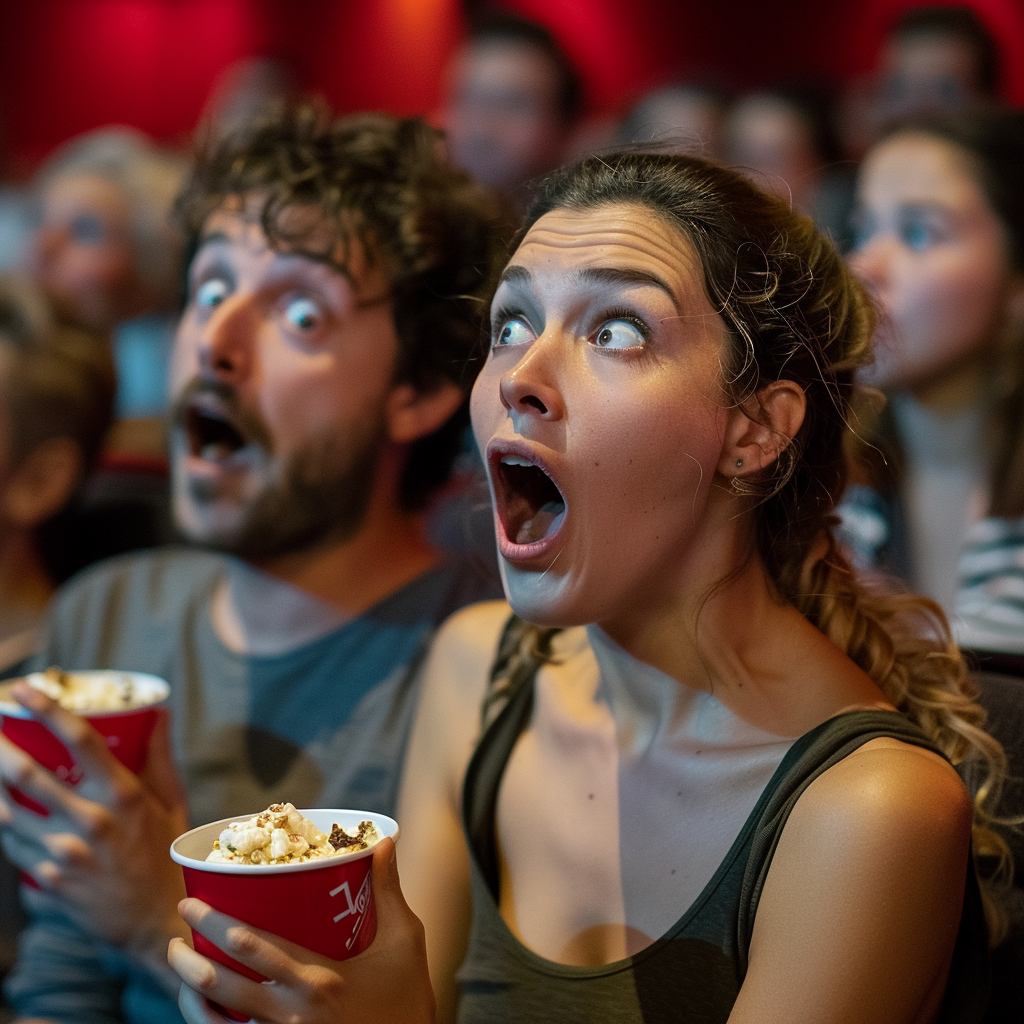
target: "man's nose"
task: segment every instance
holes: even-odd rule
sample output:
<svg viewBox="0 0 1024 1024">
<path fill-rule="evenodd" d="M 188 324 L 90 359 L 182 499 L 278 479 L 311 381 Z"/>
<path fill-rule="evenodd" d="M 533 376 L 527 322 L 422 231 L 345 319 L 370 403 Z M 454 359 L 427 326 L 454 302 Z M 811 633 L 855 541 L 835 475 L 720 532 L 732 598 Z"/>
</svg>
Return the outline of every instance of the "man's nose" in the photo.
<svg viewBox="0 0 1024 1024">
<path fill-rule="evenodd" d="M 254 359 L 255 334 L 258 328 L 256 307 L 251 298 L 237 293 L 224 299 L 215 309 L 202 327 L 199 346 L 199 357 L 200 369 L 204 375 L 236 386 L 251 372 Z"/>
</svg>

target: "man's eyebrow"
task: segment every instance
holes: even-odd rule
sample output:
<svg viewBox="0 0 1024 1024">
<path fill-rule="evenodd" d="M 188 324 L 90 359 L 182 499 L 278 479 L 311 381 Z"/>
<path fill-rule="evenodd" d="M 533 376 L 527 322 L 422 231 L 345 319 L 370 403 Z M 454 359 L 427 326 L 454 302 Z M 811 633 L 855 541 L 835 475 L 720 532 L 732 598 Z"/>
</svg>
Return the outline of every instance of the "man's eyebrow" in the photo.
<svg viewBox="0 0 1024 1024">
<path fill-rule="evenodd" d="M 203 232 L 199 238 L 196 247 L 197 251 L 209 244 L 222 243 L 229 243 L 230 239 L 228 235 L 222 231 Z"/>
</svg>

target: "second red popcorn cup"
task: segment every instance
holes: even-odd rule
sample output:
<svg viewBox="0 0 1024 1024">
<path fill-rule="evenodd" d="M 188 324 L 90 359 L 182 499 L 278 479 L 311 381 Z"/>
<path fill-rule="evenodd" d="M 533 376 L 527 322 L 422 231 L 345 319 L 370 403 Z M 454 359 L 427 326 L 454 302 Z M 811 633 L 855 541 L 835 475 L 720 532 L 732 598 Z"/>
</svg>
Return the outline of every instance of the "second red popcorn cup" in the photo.
<svg viewBox="0 0 1024 1024">
<path fill-rule="evenodd" d="M 193 829 L 175 840 L 170 849 L 171 858 L 182 867 L 187 895 L 203 900 L 219 911 L 335 960 L 346 960 L 369 948 L 377 930 L 371 881 L 372 847 L 356 852 L 290 864 L 256 866 L 206 861 L 214 842 L 228 825 L 251 815 L 237 815 Z M 371 820 L 381 837 L 398 838 L 399 828 L 393 819 L 376 813 L 333 809 L 300 809 L 300 813 L 328 835 L 335 823 L 353 834 L 361 821 Z M 234 960 L 199 933 L 193 932 L 195 950 L 257 982 L 265 978 Z M 247 1019 L 231 1013 L 232 1019 Z"/>
<path fill-rule="evenodd" d="M 113 756 L 133 773 L 139 773 L 145 765 L 149 742 L 158 719 L 160 706 L 166 703 L 170 688 L 166 681 L 158 677 L 142 673 L 107 670 L 70 672 L 75 677 L 101 677 L 113 675 L 130 679 L 135 697 L 133 705 L 122 710 L 82 711 L 83 717 L 103 736 Z M 50 730 L 16 702 L 7 692 L 15 680 L 0 682 L 0 733 L 70 785 L 77 785 L 84 776 L 66 746 Z M 43 815 L 47 815 L 46 809 L 24 794 L 12 789 L 11 796 L 23 805 Z"/>
</svg>

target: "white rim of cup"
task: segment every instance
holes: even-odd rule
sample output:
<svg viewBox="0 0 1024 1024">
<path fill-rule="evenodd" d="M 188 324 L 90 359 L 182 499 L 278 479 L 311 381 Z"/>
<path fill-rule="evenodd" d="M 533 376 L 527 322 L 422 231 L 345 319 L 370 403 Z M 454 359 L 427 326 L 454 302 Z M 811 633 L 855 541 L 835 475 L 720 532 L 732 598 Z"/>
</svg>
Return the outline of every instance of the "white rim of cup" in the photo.
<svg viewBox="0 0 1024 1024">
<path fill-rule="evenodd" d="M 203 831 L 217 829 L 210 833 L 214 839 L 231 823 L 244 821 L 263 812 L 266 808 L 248 815 L 237 815 L 220 819 L 192 829 L 178 837 L 172 843 L 169 850 L 172 861 L 184 867 L 211 873 L 247 875 L 251 877 L 268 873 L 281 874 L 315 870 L 363 859 L 372 855 L 377 843 L 357 852 L 333 857 L 321 857 L 297 863 L 258 865 L 235 864 L 230 862 L 211 862 L 190 857 L 178 852 L 176 848 L 181 842 Z M 370 820 L 383 838 L 389 837 L 397 843 L 400 830 L 395 820 L 383 814 L 349 809 L 327 808 L 296 809 L 305 817 L 314 814 L 331 816 L 352 815 L 357 821 Z"/>
<path fill-rule="evenodd" d="M 101 669 L 79 670 L 67 669 L 67 674 L 80 675 L 111 673 L 128 676 L 135 680 L 140 680 L 163 690 L 163 695 L 160 699 L 131 707 L 117 710 L 72 712 L 87 718 L 114 718 L 132 714 L 152 708 L 159 708 L 167 703 L 170 695 L 170 685 L 165 679 L 152 674 L 128 670 L 110 669 Z M 27 720 L 37 718 L 32 713 L 15 702 L 7 701 L 0 698 L 0 718 L 7 717 Z M 27 674 L 0 680 L 0 687 L 23 680 Z"/>
</svg>

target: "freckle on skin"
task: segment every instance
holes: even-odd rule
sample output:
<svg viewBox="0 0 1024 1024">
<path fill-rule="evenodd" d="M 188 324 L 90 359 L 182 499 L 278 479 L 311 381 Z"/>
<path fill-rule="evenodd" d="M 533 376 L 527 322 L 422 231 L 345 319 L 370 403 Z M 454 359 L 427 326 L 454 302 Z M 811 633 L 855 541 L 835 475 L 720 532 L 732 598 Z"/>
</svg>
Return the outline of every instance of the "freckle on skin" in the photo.
<svg viewBox="0 0 1024 1024">
<path fill-rule="evenodd" d="M 592 801 L 595 797 L 596 796 L 592 793 L 590 793 L 588 797 Z"/>
</svg>

